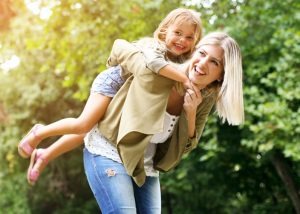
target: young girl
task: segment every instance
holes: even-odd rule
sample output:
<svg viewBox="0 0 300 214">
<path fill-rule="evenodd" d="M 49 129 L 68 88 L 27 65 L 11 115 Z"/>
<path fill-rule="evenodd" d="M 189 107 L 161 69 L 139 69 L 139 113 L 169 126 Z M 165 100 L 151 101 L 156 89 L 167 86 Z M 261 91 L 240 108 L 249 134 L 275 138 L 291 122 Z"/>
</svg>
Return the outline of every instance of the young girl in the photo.
<svg viewBox="0 0 300 214">
<path fill-rule="evenodd" d="M 201 35 L 201 22 L 198 14 L 192 10 L 179 8 L 171 11 L 161 23 L 154 33 L 154 39 L 143 39 L 134 44 L 144 53 L 147 68 L 160 75 L 179 82 L 183 83 L 185 88 L 193 87 L 186 75 L 182 72 L 178 72 L 168 61 L 176 63 L 183 63 L 189 59 L 195 48 L 195 46 L 200 39 Z M 39 124 L 35 125 L 21 141 L 18 146 L 18 150 L 20 155 L 25 158 L 29 157 L 40 142 L 44 139 L 51 136 L 69 134 L 83 134 L 88 132 L 103 116 L 109 103 L 114 94 L 110 93 L 111 89 L 116 90 L 124 83 L 124 80 L 131 74 L 125 69 L 119 69 L 111 68 L 106 71 L 99 74 L 93 83 L 90 96 L 82 113 L 78 118 L 66 118 L 48 125 L 43 125 Z M 38 171 L 32 168 L 37 157 L 46 162 L 46 160 L 34 152 L 31 159 L 31 163 L 28 172 L 28 181 L 33 184 L 37 179 L 39 175 Z M 79 145 L 75 140 L 73 145 L 69 145 L 65 150 L 71 149 Z M 121 40 L 115 42 L 116 49 Z M 115 62 L 108 62 L 108 64 L 114 64 Z"/>
</svg>

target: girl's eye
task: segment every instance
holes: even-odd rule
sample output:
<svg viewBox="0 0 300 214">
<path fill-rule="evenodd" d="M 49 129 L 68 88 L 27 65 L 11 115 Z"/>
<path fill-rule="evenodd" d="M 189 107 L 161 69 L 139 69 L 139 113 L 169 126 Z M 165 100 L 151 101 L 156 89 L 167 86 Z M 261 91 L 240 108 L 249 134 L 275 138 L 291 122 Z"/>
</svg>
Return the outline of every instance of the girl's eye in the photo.
<svg viewBox="0 0 300 214">
<path fill-rule="evenodd" d="M 177 31 L 175 31 L 175 33 L 177 36 L 181 36 L 181 32 Z"/>
<path fill-rule="evenodd" d="M 185 38 L 187 38 L 187 40 L 194 40 L 194 37 L 190 36 L 189 36 Z"/>
</svg>

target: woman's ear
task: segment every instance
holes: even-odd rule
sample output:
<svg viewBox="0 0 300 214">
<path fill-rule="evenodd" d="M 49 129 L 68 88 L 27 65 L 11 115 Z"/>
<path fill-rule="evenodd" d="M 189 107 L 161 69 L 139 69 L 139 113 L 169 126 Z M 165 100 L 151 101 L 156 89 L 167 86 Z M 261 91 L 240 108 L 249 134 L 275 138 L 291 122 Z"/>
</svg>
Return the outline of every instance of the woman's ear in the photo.
<svg viewBox="0 0 300 214">
<path fill-rule="evenodd" d="M 217 80 L 218 82 L 222 82 L 224 77 L 224 70 L 222 74 Z"/>
</svg>

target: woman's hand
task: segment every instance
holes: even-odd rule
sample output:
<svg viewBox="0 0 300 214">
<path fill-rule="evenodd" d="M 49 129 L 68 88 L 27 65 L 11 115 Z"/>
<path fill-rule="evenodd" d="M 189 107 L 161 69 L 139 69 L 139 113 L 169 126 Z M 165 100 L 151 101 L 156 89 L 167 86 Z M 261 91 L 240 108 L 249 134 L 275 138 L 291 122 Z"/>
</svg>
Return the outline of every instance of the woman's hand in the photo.
<svg viewBox="0 0 300 214">
<path fill-rule="evenodd" d="M 188 123 L 188 134 L 189 138 L 193 138 L 195 135 L 196 129 L 195 131 L 196 123 L 196 111 L 198 106 L 202 101 L 202 97 L 201 93 L 199 89 L 194 87 L 194 90 L 191 89 L 187 89 L 187 90 L 184 97 L 184 102 L 183 106 L 186 116 Z"/>
<path fill-rule="evenodd" d="M 202 101 L 203 99 L 200 90 L 195 87 L 194 86 L 192 91 L 192 89 L 187 89 L 184 98 L 184 102 L 183 107 L 187 115 L 190 112 L 196 112 L 196 110 L 198 106 Z"/>
</svg>

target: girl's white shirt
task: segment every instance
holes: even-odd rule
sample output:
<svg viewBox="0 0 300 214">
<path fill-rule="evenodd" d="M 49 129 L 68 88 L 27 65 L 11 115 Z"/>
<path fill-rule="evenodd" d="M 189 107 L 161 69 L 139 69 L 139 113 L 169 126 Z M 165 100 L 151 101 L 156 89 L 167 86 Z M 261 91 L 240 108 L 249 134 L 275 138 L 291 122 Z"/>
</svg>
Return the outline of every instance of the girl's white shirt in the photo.
<svg viewBox="0 0 300 214">
<path fill-rule="evenodd" d="M 178 122 L 179 116 L 170 115 L 170 114 L 166 112 L 164 120 L 164 125 L 163 132 L 153 135 L 148 146 L 147 147 L 145 153 L 144 161 L 145 171 L 147 176 L 155 176 L 155 177 L 159 176 L 159 172 L 153 168 L 153 158 L 155 154 L 157 144 L 165 142 L 172 134 L 175 126 Z M 100 155 L 108 158 L 119 163 L 122 163 L 116 147 L 107 139 L 100 133 L 98 128 L 98 124 L 93 127 L 93 128 L 86 136 L 84 139 L 85 144 L 85 148 L 91 153 L 96 155 Z"/>
</svg>

